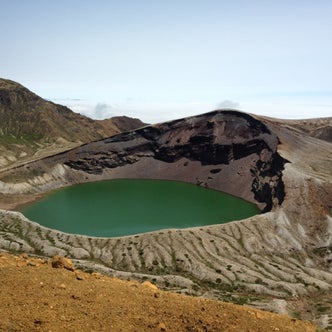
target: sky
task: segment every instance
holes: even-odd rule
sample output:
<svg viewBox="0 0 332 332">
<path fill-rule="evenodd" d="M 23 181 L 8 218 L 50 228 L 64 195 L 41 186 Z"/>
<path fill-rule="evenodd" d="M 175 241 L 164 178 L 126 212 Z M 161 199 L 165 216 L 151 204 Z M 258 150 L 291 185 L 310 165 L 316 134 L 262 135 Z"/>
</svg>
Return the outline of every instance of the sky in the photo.
<svg viewBox="0 0 332 332">
<path fill-rule="evenodd" d="M 0 0 L 0 77 L 17 81 L 44 98 L 68 106 L 74 111 L 99 119 L 120 115 L 132 116 L 149 123 L 154 123 L 207 112 L 221 108 L 234 108 L 246 112 L 281 118 L 307 118 L 332 116 L 332 0 L 232 0 L 73 0 Z"/>
</svg>

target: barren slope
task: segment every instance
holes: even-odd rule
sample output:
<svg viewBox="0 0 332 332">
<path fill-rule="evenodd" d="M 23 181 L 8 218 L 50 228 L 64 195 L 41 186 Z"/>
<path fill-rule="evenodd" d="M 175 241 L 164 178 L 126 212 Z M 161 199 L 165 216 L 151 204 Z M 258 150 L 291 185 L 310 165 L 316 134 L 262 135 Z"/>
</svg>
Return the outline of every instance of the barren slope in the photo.
<svg viewBox="0 0 332 332">
<path fill-rule="evenodd" d="M 78 271 L 70 271 L 62 268 L 53 270 L 49 261 L 36 258 L 30 258 L 25 255 L 18 257 L 5 254 L 0 252 L 0 288 L 1 292 L 0 303 L 1 312 L 0 331 L 64 331 L 106 331 L 175 331 L 219 331 L 253 332 L 264 331 L 303 332 L 313 332 L 317 329 L 310 323 L 293 319 L 285 315 L 281 316 L 245 307 L 204 299 L 174 294 L 162 291 L 150 283 L 143 283 L 123 281 L 98 274 L 89 274 Z"/>
</svg>

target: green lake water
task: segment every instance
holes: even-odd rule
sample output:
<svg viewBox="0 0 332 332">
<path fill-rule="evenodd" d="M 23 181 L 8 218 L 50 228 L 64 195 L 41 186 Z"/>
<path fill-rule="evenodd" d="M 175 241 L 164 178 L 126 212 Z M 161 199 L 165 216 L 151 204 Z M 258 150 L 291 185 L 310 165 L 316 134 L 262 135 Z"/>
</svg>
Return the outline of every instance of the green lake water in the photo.
<svg viewBox="0 0 332 332">
<path fill-rule="evenodd" d="M 70 233 L 102 237 L 112 237 L 129 235 L 170 228 L 182 228 L 218 224 L 246 218 L 261 213 L 256 206 L 233 196 L 220 192 L 181 182 L 154 180 L 131 180 L 116 180 L 88 183 L 69 187 L 55 191 L 39 201 L 20 209 L 26 217 L 44 226 L 65 232 Z"/>
</svg>

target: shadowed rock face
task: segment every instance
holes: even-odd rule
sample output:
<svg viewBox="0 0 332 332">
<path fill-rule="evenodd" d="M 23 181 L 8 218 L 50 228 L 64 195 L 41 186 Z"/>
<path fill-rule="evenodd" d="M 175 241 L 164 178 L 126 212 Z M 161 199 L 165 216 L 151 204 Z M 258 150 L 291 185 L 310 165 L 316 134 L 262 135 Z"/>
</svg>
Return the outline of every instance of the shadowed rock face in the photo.
<svg viewBox="0 0 332 332">
<path fill-rule="evenodd" d="M 62 165 L 64 169 L 62 176 L 64 180 L 60 183 L 48 179 L 48 183 L 46 187 L 44 182 L 37 184 L 34 180 L 33 185 L 28 187 L 30 191 L 43 191 L 74 183 L 119 178 L 152 178 L 185 181 L 227 192 L 255 203 L 265 212 L 282 203 L 285 194 L 282 179 L 282 173 L 285 161 L 277 152 L 278 138 L 261 122 L 246 114 L 234 111 L 215 111 L 205 114 L 145 127 L 81 146 L 70 151 L 53 156 L 25 166 L 14 171 L 23 172 L 24 177 L 31 178 L 33 174 L 51 174 L 56 165 Z"/>
</svg>

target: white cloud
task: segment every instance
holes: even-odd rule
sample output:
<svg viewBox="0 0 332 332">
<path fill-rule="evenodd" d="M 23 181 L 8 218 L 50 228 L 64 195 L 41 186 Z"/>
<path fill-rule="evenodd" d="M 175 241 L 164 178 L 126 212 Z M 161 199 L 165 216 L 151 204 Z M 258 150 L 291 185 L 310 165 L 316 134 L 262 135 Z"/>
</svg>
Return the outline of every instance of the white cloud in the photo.
<svg viewBox="0 0 332 332">
<path fill-rule="evenodd" d="M 222 102 L 218 103 L 216 107 L 218 108 L 216 109 L 238 109 L 240 108 L 240 104 L 236 102 L 229 100 L 223 100 Z"/>
<path fill-rule="evenodd" d="M 262 96 L 241 99 L 239 95 L 240 103 L 230 100 L 224 100 L 218 103 L 217 100 L 211 101 L 200 101 L 195 102 L 189 101 L 178 101 L 174 102 L 166 101 L 154 101 L 138 100 L 133 98 L 129 98 L 119 101 L 107 101 L 69 100 L 65 100 L 58 102 L 67 106 L 74 111 L 85 115 L 94 119 L 103 119 L 112 117 L 125 115 L 131 117 L 138 118 L 147 123 L 152 124 L 204 113 L 218 109 L 235 109 L 250 113 L 280 118 L 307 118 L 327 116 L 331 116 L 332 102 L 331 97 L 321 98 L 317 100 L 314 98 L 306 101 L 301 98 L 276 98 L 274 99 Z"/>
<path fill-rule="evenodd" d="M 171 102 L 167 101 L 163 102 L 149 102 L 144 100 L 139 101 L 132 98 L 128 98 L 118 102 L 105 101 L 101 102 L 87 101 L 79 101 L 63 100 L 62 104 L 66 105 L 75 112 L 83 114 L 94 119 L 103 119 L 112 117 L 125 115 L 131 117 L 138 118 L 147 123 L 157 123 L 176 119 L 197 114 L 205 113 L 215 109 L 215 103 L 205 102 Z"/>
<path fill-rule="evenodd" d="M 94 119 L 98 119 L 99 120 L 109 118 L 117 115 L 117 107 L 105 102 L 96 102 L 80 99 L 56 99 L 58 100 L 53 99 L 53 101 L 66 106 L 76 113 L 79 113 Z"/>
<path fill-rule="evenodd" d="M 96 119 L 102 119 L 109 118 L 114 116 L 113 111 L 113 107 L 110 105 L 106 103 L 97 103 L 94 108 L 93 114 L 92 117 Z"/>
</svg>

